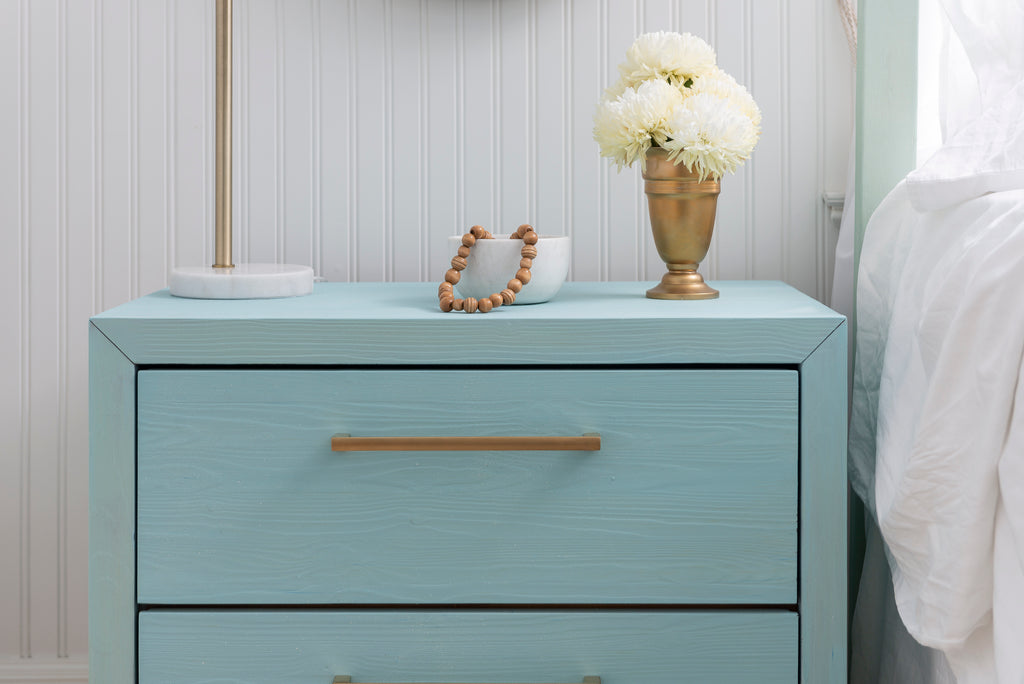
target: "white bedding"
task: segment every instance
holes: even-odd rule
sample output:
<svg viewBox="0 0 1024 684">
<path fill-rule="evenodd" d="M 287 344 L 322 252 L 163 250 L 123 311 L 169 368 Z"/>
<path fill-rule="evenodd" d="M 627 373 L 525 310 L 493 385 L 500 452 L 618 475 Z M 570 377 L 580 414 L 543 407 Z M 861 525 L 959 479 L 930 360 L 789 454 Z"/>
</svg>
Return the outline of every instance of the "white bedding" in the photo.
<svg viewBox="0 0 1024 684">
<path fill-rule="evenodd" d="M 917 641 L 944 652 L 960 684 L 1024 683 L 1024 383 L 1019 383 L 1024 347 L 1024 190 L 997 191 L 930 212 L 912 205 L 905 180 L 889 195 L 870 220 L 862 252 L 857 295 L 857 354 L 851 420 L 851 464 L 853 485 L 877 519 L 889 556 L 896 604 L 906 628 Z M 894 679 L 916 684 L 940 680 L 934 679 Z"/>
</svg>

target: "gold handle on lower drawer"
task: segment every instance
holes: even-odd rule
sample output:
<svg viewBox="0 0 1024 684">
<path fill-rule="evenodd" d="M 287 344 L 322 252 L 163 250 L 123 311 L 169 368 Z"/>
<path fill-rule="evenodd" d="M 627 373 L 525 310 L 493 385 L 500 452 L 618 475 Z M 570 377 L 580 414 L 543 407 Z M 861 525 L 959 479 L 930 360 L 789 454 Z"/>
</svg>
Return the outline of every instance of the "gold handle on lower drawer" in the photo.
<svg viewBox="0 0 1024 684">
<path fill-rule="evenodd" d="M 581 436 L 414 436 L 354 437 L 346 433 L 332 435 L 331 444 L 332 451 L 461 451 L 492 450 L 513 451 L 536 450 L 579 451 L 599 451 L 601 447 L 601 437 L 599 433 L 586 433 Z"/>
<path fill-rule="evenodd" d="M 333 684 L 350 684 L 353 679 L 349 676 L 336 676 L 333 680 Z M 596 676 L 588 676 L 583 678 L 582 684 L 601 684 L 601 678 Z"/>
</svg>

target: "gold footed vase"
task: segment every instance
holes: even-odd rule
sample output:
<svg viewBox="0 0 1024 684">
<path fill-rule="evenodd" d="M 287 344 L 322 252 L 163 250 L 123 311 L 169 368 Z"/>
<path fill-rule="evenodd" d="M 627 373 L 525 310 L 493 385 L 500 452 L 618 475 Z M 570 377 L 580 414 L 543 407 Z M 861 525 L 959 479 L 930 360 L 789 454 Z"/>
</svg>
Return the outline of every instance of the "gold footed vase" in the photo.
<svg viewBox="0 0 1024 684">
<path fill-rule="evenodd" d="M 668 152 L 661 148 L 650 148 L 642 170 L 655 244 L 660 257 L 666 263 L 668 270 L 658 285 L 646 292 L 647 298 L 685 300 L 709 299 L 718 298 L 719 292 L 707 285 L 697 270 L 709 249 L 713 231 L 720 184 L 717 180 L 698 181 L 698 174 L 689 170 L 682 164 L 676 165 L 667 158 Z"/>
</svg>

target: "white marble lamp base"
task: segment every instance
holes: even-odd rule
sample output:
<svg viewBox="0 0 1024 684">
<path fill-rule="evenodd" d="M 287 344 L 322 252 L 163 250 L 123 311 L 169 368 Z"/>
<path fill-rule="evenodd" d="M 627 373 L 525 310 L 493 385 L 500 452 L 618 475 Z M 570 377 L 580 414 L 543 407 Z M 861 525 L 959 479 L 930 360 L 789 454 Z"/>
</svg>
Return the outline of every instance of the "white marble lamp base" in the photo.
<svg viewBox="0 0 1024 684">
<path fill-rule="evenodd" d="M 202 299 L 255 299 L 278 298 L 307 295 L 312 292 L 314 275 L 311 267 L 306 266 L 271 264 L 242 264 L 229 268 L 199 267 L 186 267 L 175 269 L 170 276 L 170 292 L 173 296 Z"/>
</svg>

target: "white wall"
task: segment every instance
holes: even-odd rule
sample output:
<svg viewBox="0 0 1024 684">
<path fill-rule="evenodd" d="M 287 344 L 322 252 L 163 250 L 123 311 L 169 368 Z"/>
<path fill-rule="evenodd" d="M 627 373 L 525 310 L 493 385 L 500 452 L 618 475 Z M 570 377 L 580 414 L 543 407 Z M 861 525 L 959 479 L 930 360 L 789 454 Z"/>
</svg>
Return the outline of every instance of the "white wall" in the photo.
<svg viewBox="0 0 1024 684">
<path fill-rule="evenodd" d="M 851 61 L 833 0 L 236 0 L 236 260 L 307 263 L 328 280 L 440 280 L 449 258 L 444 238 L 477 223 L 503 231 L 525 222 L 574 237 L 572 279 L 656 279 L 663 270 L 647 231 L 645 203 L 636 169 L 619 174 L 599 157 L 590 133 L 592 111 L 632 38 L 645 30 L 674 29 L 702 35 L 718 49 L 720 65 L 751 89 L 764 113 L 763 137 L 751 163 L 723 183 L 715 241 L 702 270 L 711 279 L 781 279 L 827 301 L 835 235 L 822 195 L 843 191 L 851 124 Z M 0 681 L 84 681 L 86 634 L 87 464 L 87 316 L 164 286 L 169 268 L 212 262 L 213 0 L 0 0 L 0 469 Z"/>
</svg>

